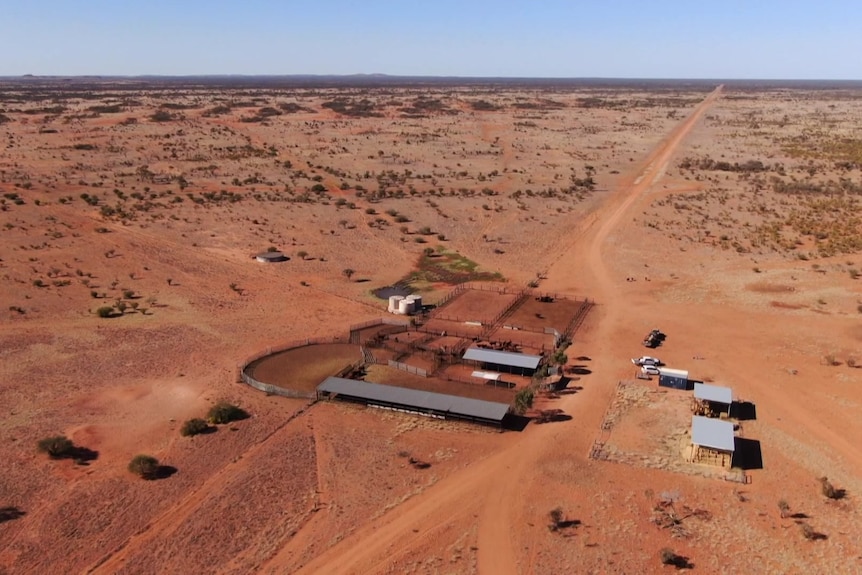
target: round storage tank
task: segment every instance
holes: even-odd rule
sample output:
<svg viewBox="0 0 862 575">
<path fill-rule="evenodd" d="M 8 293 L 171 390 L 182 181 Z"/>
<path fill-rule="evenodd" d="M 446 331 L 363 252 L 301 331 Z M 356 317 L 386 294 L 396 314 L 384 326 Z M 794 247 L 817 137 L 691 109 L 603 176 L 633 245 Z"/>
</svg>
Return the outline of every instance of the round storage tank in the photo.
<svg viewBox="0 0 862 575">
<path fill-rule="evenodd" d="M 400 314 L 408 315 L 413 312 L 413 300 L 403 299 L 399 303 L 398 310 Z"/>
<path fill-rule="evenodd" d="M 389 298 L 388 312 L 393 313 L 399 313 L 400 306 L 400 302 L 404 300 L 404 296 L 398 295 L 392 295 Z"/>
<path fill-rule="evenodd" d="M 422 295 L 411 295 L 407 298 L 412 300 L 414 307 L 413 311 L 418 312 L 422 310 L 423 306 L 422 299 Z"/>
</svg>

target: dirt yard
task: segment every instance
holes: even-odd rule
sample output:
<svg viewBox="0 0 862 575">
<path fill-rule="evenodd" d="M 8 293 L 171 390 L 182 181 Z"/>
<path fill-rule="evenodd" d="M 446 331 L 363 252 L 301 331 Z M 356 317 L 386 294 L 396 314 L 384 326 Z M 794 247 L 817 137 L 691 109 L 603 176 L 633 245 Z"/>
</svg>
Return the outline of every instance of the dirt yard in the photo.
<svg viewBox="0 0 862 575">
<path fill-rule="evenodd" d="M 519 306 L 513 312 L 505 321 L 507 325 L 515 326 L 531 330 L 541 331 L 547 328 L 554 328 L 560 333 L 564 333 L 569 324 L 575 316 L 582 305 L 582 301 L 558 298 L 551 301 L 541 301 L 540 296 L 535 296 L 527 299 Z"/>
<path fill-rule="evenodd" d="M 435 309 L 431 315 L 432 319 L 442 319 L 456 323 L 473 322 L 480 322 L 484 324 L 492 323 L 503 311 L 517 299 L 517 293 L 504 293 L 504 292 L 468 289 L 456 296 L 442 307 Z M 488 290 L 494 290 L 491 286 Z"/>
<path fill-rule="evenodd" d="M 617 386 L 617 391 L 602 422 L 602 431 L 598 438 L 603 444 L 595 457 L 605 461 L 612 461 L 638 467 L 649 467 L 709 477 L 722 478 L 745 483 L 745 470 L 737 468 L 732 470 L 710 465 L 691 463 L 692 450 L 691 437 L 691 406 L 692 392 L 659 387 L 654 382 L 641 382 L 623 381 Z"/>
<path fill-rule="evenodd" d="M 313 392 L 324 379 L 335 374 L 346 367 L 361 360 L 360 346 L 352 344 L 321 344 L 305 346 L 277 353 L 253 362 L 246 370 L 250 376 L 263 383 L 275 385 L 290 390 Z"/>
<path fill-rule="evenodd" d="M 862 99 L 852 86 L 678 83 L 624 86 L 515 84 L 364 87 L 219 85 L 203 80 L 166 86 L 135 80 L 0 78 L 0 406 L 0 458 L 0 573 L 474 573 L 499 575 L 577 573 L 666 573 L 658 552 L 666 546 L 691 560 L 697 572 L 852 573 L 860 570 L 857 539 L 862 489 L 862 327 L 862 223 L 860 217 Z M 269 397 L 235 381 L 237 363 L 283 341 L 341 335 L 349 325 L 382 317 L 386 306 L 371 290 L 411 277 L 428 303 L 442 301 L 442 279 L 483 272 L 514 294 L 531 283 L 540 291 L 597 302 L 566 352 L 577 381 L 571 392 L 536 399 L 534 410 L 559 410 L 550 422 L 510 433 L 344 405 Z M 658 467 L 589 458 L 621 379 L 629 378 L 644 333 L 657 326 L 669 336 L 652 354 L 698 378 L 728 386 L 757 410 L 740 432 L 762 449 L 762 469 L 749 469 L 744 484 Z M 620 418 L 607 444 L 643 460 L 669 461 L 678 426 L 671 394 L 650 395 Z M 221 399 L 236 403 L 252 416 L 195 437 L 181 437 L 179 428 Z M 463 320 L 496 318 L 514 295 L 500 296 L 492 307 L 466 298 L 439 309 L 470 317 L 427 324 L 435 332 L 469 331 Z M 38 441 L 58 434 L 68 436 L 86 457 L 52 460 L 35 448 Z M 289 377 L 312 383 L 350 355 L 312 353 L 311 366 Z M 151 454 L 171 472 L 146 482 L 126 470 L 135 454 Z M 530 300 L 508 320 L 561 321 L 546 306 Z M 413 277 L 421 262 L 443 252 L 452 268 Z M 684 530 L 664 528 L 655 519 L 661 505 L 679 512 Z M 286 253 L 288 261 L 262 265 L 252 256 L 272 248 Z M 824 497 L 819 479 L 825 476 L 844 497 Z"/>
</svg>

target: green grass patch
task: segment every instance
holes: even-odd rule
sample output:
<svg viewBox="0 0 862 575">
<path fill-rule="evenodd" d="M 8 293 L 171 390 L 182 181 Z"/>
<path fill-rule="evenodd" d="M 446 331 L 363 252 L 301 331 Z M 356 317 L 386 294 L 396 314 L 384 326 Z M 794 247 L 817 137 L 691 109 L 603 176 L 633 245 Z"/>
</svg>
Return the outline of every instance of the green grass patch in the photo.
<svg viewBox="0 0 862 575">
<path fill-rule="evenodd" d="M 423 254 L 420 258 L 416 269 L 404 281 L 414 287 L 424 284 L 441 283 L 455 285 L 472 281 L 504 281 L 504 277 L 498 272 L 481 271 L 479 264 L 456 252 L 446 250 L 440 245 L 435 252 Z"/>
</svg>

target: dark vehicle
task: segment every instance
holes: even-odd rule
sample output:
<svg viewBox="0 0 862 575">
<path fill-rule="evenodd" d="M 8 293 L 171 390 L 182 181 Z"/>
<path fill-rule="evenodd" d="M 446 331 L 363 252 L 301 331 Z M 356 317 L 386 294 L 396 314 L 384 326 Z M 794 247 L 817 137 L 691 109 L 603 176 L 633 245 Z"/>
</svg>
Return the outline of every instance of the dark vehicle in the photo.
<svg viewBox="0 0 862 575">
<path fill-rule="evenodd" d="M 656 348 L 662 344 L 666 337 L 664 333 L 657 329 L 653 329 L 643 340 L 643 346 L 650 348 Z"/>
</svg>

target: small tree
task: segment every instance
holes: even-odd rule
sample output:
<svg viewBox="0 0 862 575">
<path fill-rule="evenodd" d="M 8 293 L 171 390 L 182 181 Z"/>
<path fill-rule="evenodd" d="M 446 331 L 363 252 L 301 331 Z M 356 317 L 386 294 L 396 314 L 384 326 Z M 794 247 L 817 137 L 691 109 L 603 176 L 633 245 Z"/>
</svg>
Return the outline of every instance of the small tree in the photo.
<svg viewBox="0 0 862 575">
<path fill-rule="evenodd" d="M 804 521 L 797 522 L 798 523 L 803 536 L 806 540 L 813 541 L 824 540 L 828 538 L 826 535 L 815 530 L 811 525 Z"/>
<path fill-rule="evenodd" d="M 354 269 L 349 268 L 345 268 L 342 272 L 342 276 L 343 275 L 347 278 L 348 282 L 355 273 Z"/>
<path fill-rule="evenodd" d="M 534 391 L 530 388 L 524 388 L 516 393 L 514 403 L 515 410 L 518 414 L 522 414 L 532 407 L 534 398 Z"/>
<path fill-rule="evenodd" d="M 665 547 L 660 550 L 660 558 L 663 565 L 671 565 L 679 569 L 684 569 L 690 567 L 690 563 L 686 557 L 676 554 L 672 549 Z"/>
<path fill-rule="evenodd" d="M 555 352 L 552 359 L 554 363 L 561 366 L 565 365 L 568 361 L 568 357 L 564 350 L 560 349 Z"/>
<path fill-rule="evenodd" d="M 564 520 L 564 513 L 561 507 L 556 507 L 549 512 L 549 516 L 550 522 L 548 526 L 549 530 L 556 531 L 560 529 L 560 527 Z"/>
<path fill-rule="evenodd" d="M 245 419 L 249 417 L 247 412 L 235 405 L 225 402 L 219 402 L 212 407 L 208 413 L 208 421 L 213 424 L 224 424 L 239 420 Z"/>
<path fill-rule="evenodd" d="M 127 469 L 132 473 L 144 479 L 154 479 L 158 473 L 159 467 L 159 461 L 154 457 L 142 454 L 140 455 L 136 455 L 130 462 Z"/>
<path fill-rule="evenodd" d="M 819 478 L 821 484 L 821 488 L 822 494 L 826 497 L 830 499 L 836 500 L 841 499 L 844 495 L 844 490 L 835 488 L 828 479 L 826 476 Z"/>
<path fill-rule="evenodd" d="M 782 499 L 778 501 L 778 507 L 780 511 L 780 517 L 783 519 L 787 517 L 789 513 L 790 509 L 789 505 L 786 500 Z"/>
<path fill-rule="evenodd" d="M 53 459 L 58 459 L 70 457 L 74 454 L 75 448 L 73 442 L 64 436 L 60 435 L 45 438 L 38 441 L 37 446 L 38 451 L 46 454 Z"/>
<path fill-rule="evenodd" d="M 194 418 L 186 421 L 182 426 L 180 430 L 180 434 L 185 437 L 192 436 L 199 434 L 204 433 L 210 429 L 209 425 L 204 419 L 198 418 Z"/>
<path fill-rule="evenodd" d="M 309 254 L 305 251 L 298 251 L 297 254 L 297 256 L 301 258 L 304 261 Z"/>
</svg>

